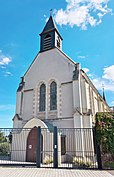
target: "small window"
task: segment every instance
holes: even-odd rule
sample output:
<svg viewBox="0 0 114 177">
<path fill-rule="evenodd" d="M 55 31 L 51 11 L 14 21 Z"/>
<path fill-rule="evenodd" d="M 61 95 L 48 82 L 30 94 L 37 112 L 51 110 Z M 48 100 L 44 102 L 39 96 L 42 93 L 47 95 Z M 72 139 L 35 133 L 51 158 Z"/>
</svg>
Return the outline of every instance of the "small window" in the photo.
<svg viewBox="0 0 114 177">
<path fill-rule="evenodd" d="M 45 101 L 46 97 L 45 99 L 46 95 L 46 88 L 45 84 L 42 84 L 40 87 L 40 98 L 39 107 L 39 111 L 45 111 Z"/>
<path fill-rule="evenodd" d="M 57 47 L 60 48 L 60 38 L 58 36 L 57 43 Z"/>
<path fill-rule="evenodd" d="M 66 153 L 66 135 L 62 135 L 61 138 L 61 155 L 65 155 Z"/>
<path fill-rule="evenodd" d="M 57 84 L 53 81 L 50 86 L 50 110 L 57 110 Z"/>
</svg>

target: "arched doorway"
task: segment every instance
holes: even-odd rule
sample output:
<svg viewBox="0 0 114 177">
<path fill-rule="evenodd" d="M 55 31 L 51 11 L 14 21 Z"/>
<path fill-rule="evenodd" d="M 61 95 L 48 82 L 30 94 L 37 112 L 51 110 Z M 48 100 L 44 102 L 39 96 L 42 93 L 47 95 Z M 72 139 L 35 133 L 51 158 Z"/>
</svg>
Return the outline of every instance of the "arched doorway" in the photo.
<svg viewBox="0 0 114 177">
<path fill-rule="evenodd" d="M 32 128 L 28 135 L 27 141 L 26 154 L 26 161 L 29 162 L 36 162 L 37 150 L 37 138 L 38 140 L 37 133 L 37 127 L 33 127 L 35 128 Z M 41 134 L 41 153 L 43 150 L 43 137 Z M 42 153 L 41 155 L 41 163 L 42 161 Z M 38 148 L 40 148 L 39 146 Z"/>
</svg>

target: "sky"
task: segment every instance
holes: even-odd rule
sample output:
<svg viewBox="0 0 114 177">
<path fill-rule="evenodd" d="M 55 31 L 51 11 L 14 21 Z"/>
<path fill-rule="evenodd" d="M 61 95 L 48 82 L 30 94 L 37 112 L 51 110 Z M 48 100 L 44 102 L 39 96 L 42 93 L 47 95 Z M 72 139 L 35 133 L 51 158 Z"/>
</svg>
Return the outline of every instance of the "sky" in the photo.
<svg viewBox="0 0 114 177">
<path fill-rule="evenodd" d="M 16 96 L 16 91 L 18 87 L 20 81 L 20 77 L 22 77 L 39 51 L 40 47 L 40 37 L 39 35 L 42 31 L 44 27 L 46 22 L 50 15 L 50 9 L 53 9 L 53 17 L 56 23 L 56 25 L 60 33 L 63 38 L 63 52 L 65 53 L 76 62 L 80 63 L 82 68 L 87 74 L 101 94 L 104 86 L 104 89 L 107 102 L 110 106 L 114 106 L 114 0 L 46 0 L 0 0 L 0 127 L 12 127 L 12 119 L 15 114 Z"/>
</svg>

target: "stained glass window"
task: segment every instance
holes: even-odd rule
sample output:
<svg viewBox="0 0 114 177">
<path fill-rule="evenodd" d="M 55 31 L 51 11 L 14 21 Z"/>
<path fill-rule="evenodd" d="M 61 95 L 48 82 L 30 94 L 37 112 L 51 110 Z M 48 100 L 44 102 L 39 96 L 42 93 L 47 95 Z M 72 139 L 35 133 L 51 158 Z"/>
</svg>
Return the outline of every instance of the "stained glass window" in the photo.
<svg viewBox="0 0 114 177">
<path fill-rule="evenodd" d="M 40 100 L 39 107 L 39 111 L 45 111 L 45 101 L 46 97 L 45 99 L 46 95 L 46 88 L 45 84 L 42 84 L 40 87 Z"/>
<path fill-rule="evenodd" d="M 56 110 L 57 108 L 57 84 L 53 81 L 50 86 L 50 110 Z"/>
</svg>

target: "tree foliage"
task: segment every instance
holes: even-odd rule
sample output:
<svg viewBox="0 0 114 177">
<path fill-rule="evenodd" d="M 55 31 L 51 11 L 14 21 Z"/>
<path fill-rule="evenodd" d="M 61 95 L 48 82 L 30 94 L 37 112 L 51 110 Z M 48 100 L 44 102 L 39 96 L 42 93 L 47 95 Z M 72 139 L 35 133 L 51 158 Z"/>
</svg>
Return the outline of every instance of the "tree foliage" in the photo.
<svg viewBox="0 0 114 177">
<path fill-rule="evenodd" d="M 0 132 L 0 143 L 6 142 L 7 140 L 3 133 L 4 132 Z"/>
<path fill-rule="evenodd" d="M 0 155 L 4 156 L 2 155 L 8 155 L 10 147 L 9 141 L 6 137 L 3 132 L 0 132 Z"/>
<path fill-rule="evenodd" d="M 102 152 L 107 153 L 109 153 L 114 154 L 114 113 L 97 113 L 96 116 L 96 138 L 98 143 L 100 144 Z"/>
</svg>

